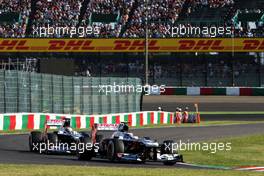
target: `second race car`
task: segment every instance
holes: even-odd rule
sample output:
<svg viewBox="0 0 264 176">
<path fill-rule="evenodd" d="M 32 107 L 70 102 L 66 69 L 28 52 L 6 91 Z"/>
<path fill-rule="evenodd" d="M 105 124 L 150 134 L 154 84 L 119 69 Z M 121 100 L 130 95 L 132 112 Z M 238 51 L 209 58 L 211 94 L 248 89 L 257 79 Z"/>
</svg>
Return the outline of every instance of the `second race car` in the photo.
<svg viewBox="0 0 264 176">
<path fill-rule="evenodd" d="M 39 131 L 32 131 L 29 136 L 29 147 L 30 151 L 49 154 L 50 153 L 58 153 L 71 154 L 75 154 L 76 152 L 77 147 L 76 145 L 78 144 L 81 137 L 83 138 L 91 136 L 86 132 L 78 132 L 73 130 L 70 126 L 70 119 L 64 118 L 66 119 L 52 119 L 45 122 L 45 127 L 43 132 Z M 57 127 L 58 130 L 52 131 L 48 130 L 53 127 Z"/>
</svg>

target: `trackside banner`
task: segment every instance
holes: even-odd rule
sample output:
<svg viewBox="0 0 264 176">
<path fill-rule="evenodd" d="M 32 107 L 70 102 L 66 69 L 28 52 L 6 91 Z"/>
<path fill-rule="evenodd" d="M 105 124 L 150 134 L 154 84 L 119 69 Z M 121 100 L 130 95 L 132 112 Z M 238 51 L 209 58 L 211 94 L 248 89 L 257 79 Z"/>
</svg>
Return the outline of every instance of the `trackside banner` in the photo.
<svg viewBox="0 0 264 176">
<path fill-rule="evenodd" d="M 38 39 L 30 39 L 26 38 L 20 39 L 16 39 L 0 38 L 0 52 L 145 52 L 145 39 Z M 264 48 L 264 38 L 196 38 L 191 38 L 185 39 L 149 39 L 148 44 L 149 52 L 263 52 Z"/>
<path fill-rule="evenodd" d="M 99 129 L 106 128 L 104 129 L 112 130 L 116 124 L 120 124 L 122 122 L 128 122 L 129 126 L 135 127 L 139 127 L 148 125 L 163 124 L 173 124 L 174 113 L 169 112 L 145 111 L 144 112 L 122 113 L 115 114 L 95 115 L 81 115 L 61 114 L 39 113 L 16 113 L 0 114 L 0 131 L 24 130 L 30 130 L 45 129 L 45 123 L 47 122 L 54 126 L 59 125 L 60 120 L 66 118 L 71 118 L 71 127 L 78 129 L 82 129 L 91 128 L 95 123 L 100 124 Z M 51 124 L 51 120 L 53 123 Z"/>
<path fill-rule="evenodd" d="M 165 91 L 158 94 L 159 93 L 151 93 L 151 95 L 181 95 L 194 96 L 207 95 L 214 96 L 212 95 L 227 96 L 264 96 L 264 88 L 262 87 L 165 87 Z"/>
</svg>

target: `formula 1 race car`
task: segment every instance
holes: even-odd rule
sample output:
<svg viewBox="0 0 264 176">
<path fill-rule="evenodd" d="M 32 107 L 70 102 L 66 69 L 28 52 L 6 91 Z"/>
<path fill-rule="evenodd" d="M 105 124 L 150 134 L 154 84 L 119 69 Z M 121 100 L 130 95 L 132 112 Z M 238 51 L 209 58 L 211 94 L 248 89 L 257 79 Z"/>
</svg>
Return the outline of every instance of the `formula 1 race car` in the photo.
<svg viewBox="0 0 264 176">
<path fill-rule="evenodd" d="M 49 120 L 45 122 L 45 127 L 43 132 L 39 131 L 32 131 L 29 136 L 29 148 L 31 152 L 36 152 L 49 154 L 50 153 L 69 153 L 76 154 L 76 144 L 79 143 L 79 139 L 82 137 L 90 137 L 89 133 L 83 132 L 78 133 L 77 131 L 73 131 L 71 127 L 70 126 L 70 119 L 66 119 L 53 120 Z M 58 131 L 48 132 L 48 128 L 49 129 L 53 127 L 57 127 Z"/>
<path fill-rule="evenodd" d="M 80 142 L 84 144 L 94 144 L 92 149 L 86 149 L 82 151 L 77 150 L 77 156 L 79 160 L 90 160 L 94 157 L 105 159 L 109 159 L 111 161 L 120 161 L 139 162 L 144 163 L 147 161 L 158 161 L 163 162 L 164 165 L 173 165 L 177 162 L 183 162 L 183 155 L 178 154 L 177 150 L 173 150 L 173 146 L 174 142 L 171 140 L 166 140 L 160 145 L 156 140 L 153 140 L 148 137 L 139 138 L 128 132 L 129 127 L 128 127 L 127 123 L 122 123 L 118 125 L 106 125 L 106 130 L 109 130 L 109 126 L 113 128 L 111 129 L 116 131 L 108 138 L 103 138 L 103 135 L 97 132 L 101 130 L 105 130 L 103 124 L 95 124 L 92 130 L 91 136 L 84 136 L 80 138 Z"/>
</svg>

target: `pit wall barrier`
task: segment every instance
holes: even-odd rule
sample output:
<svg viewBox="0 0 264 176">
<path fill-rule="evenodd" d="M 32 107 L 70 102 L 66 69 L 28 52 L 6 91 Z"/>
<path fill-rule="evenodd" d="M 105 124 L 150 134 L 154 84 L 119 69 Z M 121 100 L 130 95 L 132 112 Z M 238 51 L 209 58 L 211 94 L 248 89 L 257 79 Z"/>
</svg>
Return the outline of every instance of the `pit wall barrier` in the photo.
<svg viewBox="0 0 264 176">
<path fill-rule="evenodd" d="M 264 96 L 264 87 L 251 87 L 253 88 L 245 87 L 166 87 L 164 92 L 164 89 L 163 92 L 159 90 L 153 91 L 150 93 L 153 95 L 185 95 L 190 96 L 209 95 L 213 95 L 232 96 Z"/>
<path fill-rule="evenodd" d="M 147 125 L 162 124 L 174 124 L 174 113 L 169 112 L 147 111 L 143 112 L 125 113 L 102 115 L 74 115 L 37 113 L 20 113 L 0 114 L 0 131 L 24 130 L 40 130 L 44 129 L 46 121 L 50 119 L 56 119 L 71 118 L 71 124 L 72 128 L 80 129 L 84 129 L 89 128 L 95 123 L 102 124 L 117 124 L 121 122 L 129 122 L 129 125 L 133 127 L 138 127 Z"/>
</svg>

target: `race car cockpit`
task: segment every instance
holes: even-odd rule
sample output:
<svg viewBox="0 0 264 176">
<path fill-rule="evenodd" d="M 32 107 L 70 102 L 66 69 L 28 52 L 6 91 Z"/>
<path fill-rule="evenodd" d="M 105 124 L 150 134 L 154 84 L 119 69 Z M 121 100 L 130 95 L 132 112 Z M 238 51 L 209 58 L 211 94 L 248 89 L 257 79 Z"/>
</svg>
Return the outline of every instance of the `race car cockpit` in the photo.
<svg viewBox="0 0 264 176">
<path fill-rule="evenodd" d="M 124 123 L 119 124 L 118 129 L 118 131 L 123 132 L 128 132 L 129 128 L 129 126 L 127 124 L 127 123 L 122 122 Z"/>
<path fill-rule="evenodd" d="M 77 132 L 72 129 L 71 126 L 71 119 L 67 118 L 65 118 L 63 124 L 60 128 L 58 132 L 58 134 L 69 135 L 77 134 Z"/>
<path fill-rule="evenodd" d="M 129 133 L 129 128 L 128 123 L 124 122 L 123 122 L 119 124 L 117 130 L 117 131 L 112 134 L 112 138 L 117 138 L 121 139 L 126 140 L 138 139 L 138 137 L 133 135 L 133 133 Z"/>
</svg>

